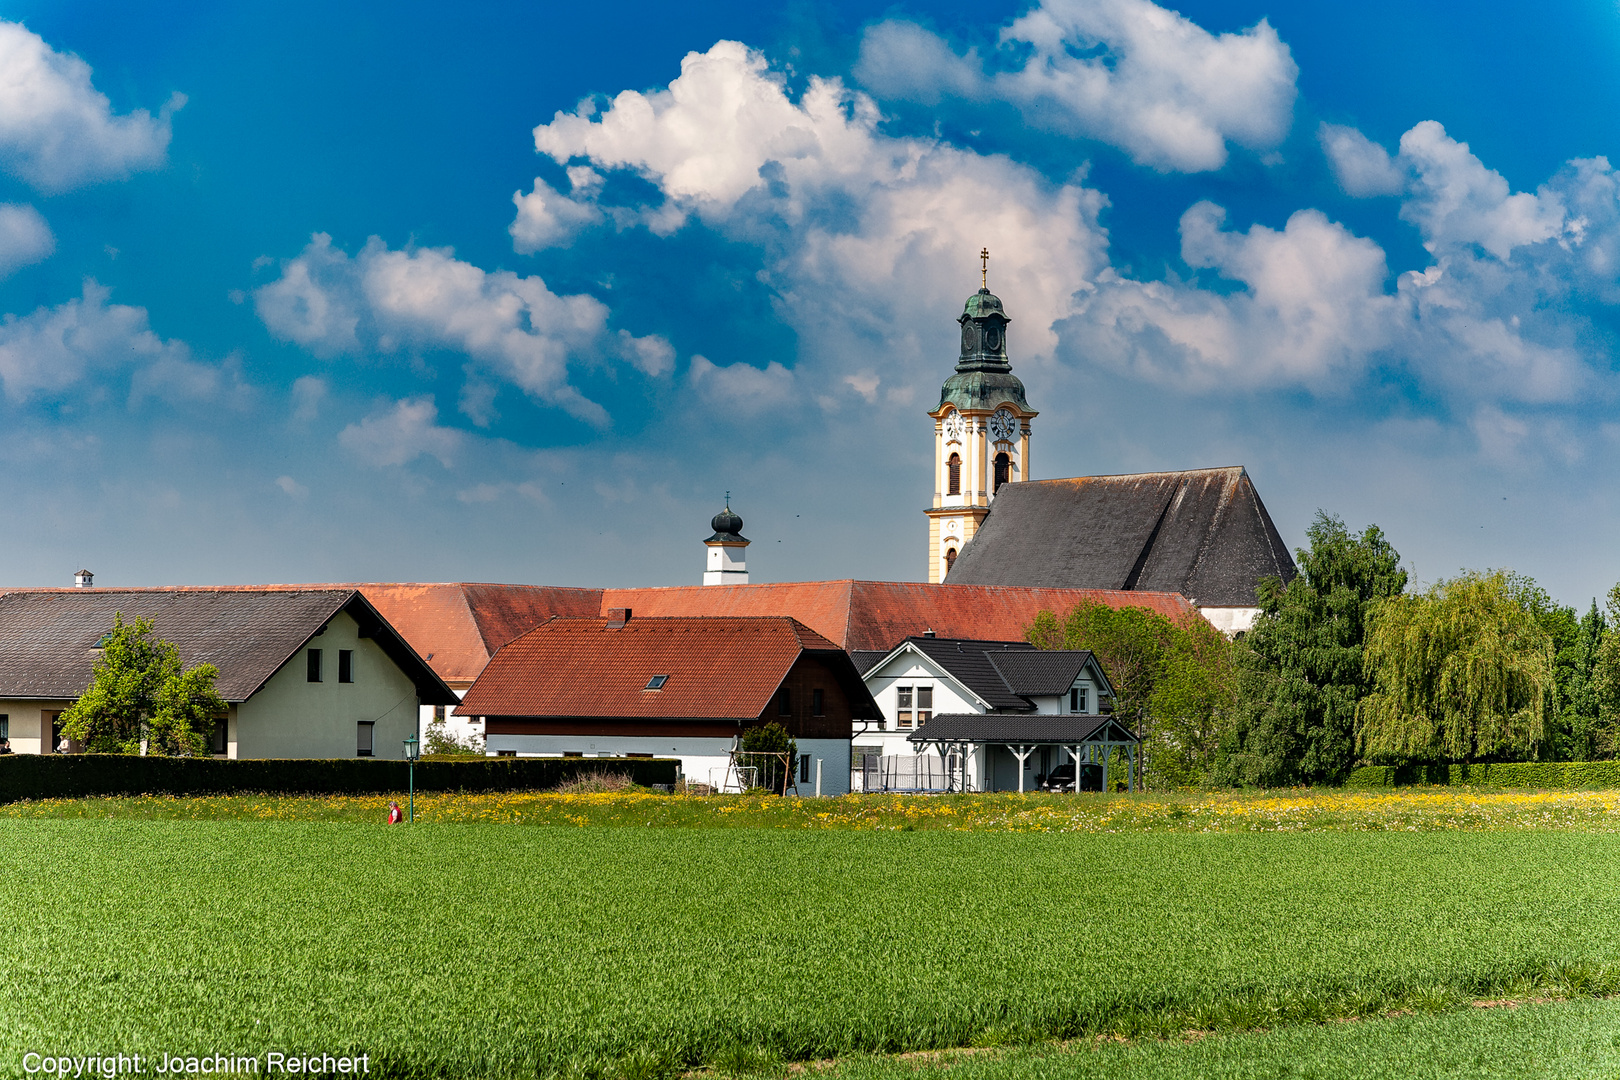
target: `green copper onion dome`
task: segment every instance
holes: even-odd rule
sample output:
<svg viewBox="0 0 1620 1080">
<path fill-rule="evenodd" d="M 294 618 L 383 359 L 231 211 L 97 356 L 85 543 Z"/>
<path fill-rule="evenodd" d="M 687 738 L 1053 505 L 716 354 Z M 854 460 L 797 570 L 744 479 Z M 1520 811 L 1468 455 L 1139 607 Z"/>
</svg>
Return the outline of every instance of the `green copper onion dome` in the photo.
<svg viewBox="0 0 1620 1080">
<path fill-rule="evenodd" d="M 1006 329 L 1009 320 L 1001 300 L 985 287 L 967 299 L 958 322 L 961 327 L 961 350 L 955 373 L 943 384 L 941 400 L 934 412 L 948 403 L 960 409 L 993 409 L 1002 404 L 1012 404 L 1024 414 L 1033 414 L 1026 400 L 1022 382 L 1013 373 L 1007 356 Z"/>
</svg>

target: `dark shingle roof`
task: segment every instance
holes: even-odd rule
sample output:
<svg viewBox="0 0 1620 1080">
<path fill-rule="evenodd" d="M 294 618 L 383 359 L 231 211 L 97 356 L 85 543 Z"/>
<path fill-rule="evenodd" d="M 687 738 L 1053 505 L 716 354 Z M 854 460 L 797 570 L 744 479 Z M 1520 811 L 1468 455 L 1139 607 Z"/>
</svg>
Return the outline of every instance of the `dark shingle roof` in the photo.
<svg viewBox="0 0 1620 1080">
<path fill-rule="evenodd" d="M 907 737 L 909 742 L 918 743 L 942 741 L 1036 743 L 1072 744 L 1107 735 L 1115 742 L 1135 738 L 1108 715 L 1055 715 L 945 714 L 934 717 Z M 1099 730 L 1111 724 L 1107 732 Z"/>
<path fill-rule="evenodd" d="M 976 536 L 962 550 L 949 575 L 948 583 L 1175 592 L 1206 606 L 1253 606 L 1258 580 L 1269 575 L 1289 580 L 1297 573 L 1292 560 L 1244 468 L 1228 468 L 1021 482 L 1003 485 Z"/>
<path fill-rule="evenodd" d="M 994 709 L 1028 710 L 1032 704 L 1011 690 L 989 658 L 989 652 L 1032 652 L 1035 647 L 1023 641 L 997 642 L 925 637 L 911 637 L 906 640 L 944 668 Z"/>
<path fill-rule="evenodd" d="M 857 670 L 863 677 L 888 655 L 887 651 L 850 650 L 849 655 Z"/>
<path fill-rule="evenodd" d="M 415 683 L 425 704 L 454 704 L 455 696 L 354 589 L 267 588 L 219 588 L 93 589 L 31 590 L 0 593 L 0 697 L 76 698 L 89 684 L 95 658 L 92 648 L 111 627 L 116 612 L 129 621 L 145 616 L 153 619 L 155 636 L 175 644 L 186 667 L 212 662 L 219 670 L 215 688 L 226 701 L 245 701 L 339 611 L 346 609 Z"/>
<path fill-rule="evenodd" d="M 1050 696 L 1067 694 L 1093 655 L 1085 650 L 1067 651 L 1009 651 L 988 653 L 987 658 L 1012 692 L 1021 696 Z"/>
</svg>

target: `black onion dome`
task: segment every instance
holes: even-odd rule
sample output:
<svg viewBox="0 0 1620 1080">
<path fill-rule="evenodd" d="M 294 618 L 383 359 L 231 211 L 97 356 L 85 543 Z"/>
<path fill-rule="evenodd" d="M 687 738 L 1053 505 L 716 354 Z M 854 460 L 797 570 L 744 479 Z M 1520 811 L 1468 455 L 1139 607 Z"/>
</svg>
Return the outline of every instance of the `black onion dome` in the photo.
<svg viewBox="0 0 1620 1080">
<path fill-rule="evenodd" d="M 741 535 L 740 531 L 743 526 L 743 520 L 731 510 L 728 503 L 723 511 L 712 518 L 711 525 L 714 530 L 714 535 L 709 538 L 709 542 L 722 541 L 738 542 L 746 540 Z"/>
</svg>

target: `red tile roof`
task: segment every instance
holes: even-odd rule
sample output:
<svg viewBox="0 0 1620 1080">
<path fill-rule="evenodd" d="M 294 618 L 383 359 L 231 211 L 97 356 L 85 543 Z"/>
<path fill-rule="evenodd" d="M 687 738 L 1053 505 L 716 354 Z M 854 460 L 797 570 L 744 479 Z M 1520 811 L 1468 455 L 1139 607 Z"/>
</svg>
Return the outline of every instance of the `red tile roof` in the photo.
<svg viewBox="0 0 1620 1080">
<path fill-rule="evenodd" d="M 838 645 L 793 619 L 782 617 L 728 618 L 644 618 L 637 612 L 622 629 L 607 629 L 606 618 L 554 618 L 498 651 L 456 710 L 461 715 L 753 720 L 763 712 L 802 652 L 840 652 Z M 646 690 L 650 677 L 669 676 L 662 690 Z"/>
<path fill-rule="evenodd" d="M 1196 608 L 1180 594 L 1134 591 L 856 581 L 841 581 L 602 590 L 601 608 L 632 607 L 635 616 L 791 616 L 850 651 L 888 651 L 905 638 L 932 629 L 939 637 L 987 640 L 1019 640 L 1040 609 L 1063 614 L 1083 600 L 1098 601 L 1115 608 L 1138 605 L 1175 619 L 1196 613 Z"/>
<path fill-rule="evenodd" d="M 601 589 L 470 583 L 409 584 L 405 583 L 371 583 L 357 586 L 372 604 L 388 619 L 446 681 L 459 685 L 471 684 L 498 649 L 536 626 L 556 616 L 595 616 L 601 608 Z"/>
</svg>

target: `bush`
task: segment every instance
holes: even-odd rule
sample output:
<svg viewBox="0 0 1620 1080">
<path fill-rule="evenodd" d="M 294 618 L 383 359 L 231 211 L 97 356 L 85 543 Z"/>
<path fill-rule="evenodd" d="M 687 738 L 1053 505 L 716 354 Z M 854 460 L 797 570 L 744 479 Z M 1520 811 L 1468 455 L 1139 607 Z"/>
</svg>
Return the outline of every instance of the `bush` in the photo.
<svg viewBox="0 0 1620 1080">
<path fill-rule="evenodd" d="M 1343 786 L 1354 789 L 1373 789 L 1420 784 L 1459 785 L 1463 784 L 1545 789 L 1620 788 L 1620 761 L 1592 762 L 1520 762 L 1415 766 L 1363 766 L 1352 771 Z"/>
<path fill-rule="evenodd" d="M 0 803 L 29 799 L 141 794 L 196 795 L 253 792 L 297 794 L 367 794 L 405 791 L 410 777 L 406 761 L 367 759 L 229 759 L 110 755 L 102 754 L 52 755 L 0 755 Z M 473 792 L 547 790 L 580 778 L 610 773 L 628 776 L 636 785 L 675 784 L 679 762 L 673 759 L 483 758 L 420 760 L 415 767 L 416 790 Z"/>
</svg>

